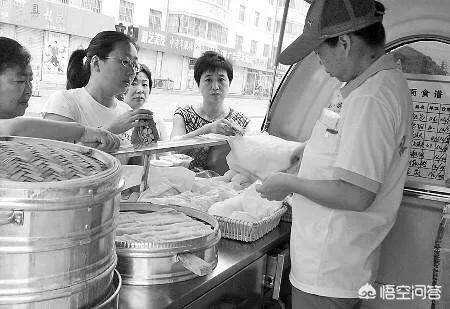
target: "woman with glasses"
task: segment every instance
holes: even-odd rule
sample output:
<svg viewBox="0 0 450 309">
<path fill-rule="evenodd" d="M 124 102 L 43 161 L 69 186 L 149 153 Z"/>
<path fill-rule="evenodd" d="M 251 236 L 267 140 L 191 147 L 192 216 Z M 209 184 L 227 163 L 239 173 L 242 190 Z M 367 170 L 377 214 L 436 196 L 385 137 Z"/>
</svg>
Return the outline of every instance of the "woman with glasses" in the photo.
<svg viewBox="0 0 450 309">
<path fill-rule="evenodd" d="M 84 50 L 80 49 L 73 52 L 69 60 L 67 71 L 67 90 L 57 92 L 49 98 L 45 110 L 44 119 L 73 122 L 92 127 L 103 128 L 115 134 L 121 134 L 135 127 L 145 125 L 144 121 L 138 120 L 152 119 L 152 112 L 142 109 L 132 109 L 125 103 L 118 100 L 116 96 L 125 93 L 133 80 L 140 67 L 137 61 L 137 47 L 130 37 L 122 33 L 114 31 L 104 31 L 97 34 L 90 42 L 89 46 Z M 126 139 L 122 139 L 123 143 L 128 147 Z"/>
</svg>

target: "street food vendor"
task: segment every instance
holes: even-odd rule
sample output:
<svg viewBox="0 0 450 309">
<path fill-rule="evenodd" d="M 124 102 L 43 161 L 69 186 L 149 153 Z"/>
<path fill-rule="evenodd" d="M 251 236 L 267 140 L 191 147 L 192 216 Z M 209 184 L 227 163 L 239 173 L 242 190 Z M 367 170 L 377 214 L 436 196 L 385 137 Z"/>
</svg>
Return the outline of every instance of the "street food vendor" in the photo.
<svg viewBox="0 0 450 309">
<path fill-rule="evenodd" d="M 188 138 L 210 133 L 215 133 L 227 135 L 235 135 L 246 129 L 250 121 L 244 114 L 229 107 L 223 102 L 228 93 L 233 77 L 233 69 L 231 63 L 221 55 L 213 51 L 207 51 L 200 56 L 196 61 L 194 67 L 194 78 L 198 86 L 203 99 L 200 104 L 194 105 L 180 106 L 175 110 L 173 118 L 173 127 L 171 135 L 171 139 Z M 212 157 L 211 149 L 198 149 L 186 154 L 195 158 L 190 165 L 190 169 L 209 169 L 208 159 Z M 222 149 L 226 154 L 230 150 Z"/>
<path fill-rule="evenodd" d="M 32 80 L 33 76 L 30 64 L 31 57 L 28 51 L 20 44 L 16 41 L 12 39 L 0 36 L 0 135 L 12 136 L 23 136 L 54 139 L 63 141 L 80 142 L 89 146 L 93 146 L 105 151 L 114 151 L 119 145 L 119 141 L 116 136 L 104 130 L 82 126 L 78 124 L 71 124 L 32 118 L 22 118 L 28 105 L 32 92 Z"/>
<path fill-rule="evenodd" d="M 316 0 L 311 5 L 307 14 L 303 33 L 280 54 L 280 63 L 295 64 L 313 51 L 317 54 L 324 69 L 344 84 L 335 98 L 323 111 L 313 130 L 310 138 L 296 154 L 302 156 L 298 175 L 276 173 L 266 178 L 258 190 L 263 197 L 272 200 L 281 200 L 292 193 L 292 225 L 290 247 L 291 260 L 292 308 L 356 308 L 360 303 L 358 290 L 375 279 L 381 243 L 395 222 L 407 173 L 411 100 L 407 82 L 391 56 L 385 54 L 385 32 L 382 23 L 384 7 L 381 3 L 371 0 Z"/>
<path fill-rule="evenodd" d="M 139 109 L 133 110 L 125 103 L 117 99 L 116 96 L 124 93 L 130 85 L 139 69 L 139 64 L 137 60 L 137 48 L 132 38 L 120 32 L 112 31 L 102 31 L 92 38 L 87 49 L 75 50 L 70 57 L 67 70 L 67 90 L 57 92 L 49 98 L 46 107 L 44 118 L 52 120 L 71 122 L 76 122 L 84 125 L 103 128 L 115 134 L 121 134 L 135 127 L 145 125 L 144 119 L 152 119 L 152 114 L 149 110 Z"/>
</svg>

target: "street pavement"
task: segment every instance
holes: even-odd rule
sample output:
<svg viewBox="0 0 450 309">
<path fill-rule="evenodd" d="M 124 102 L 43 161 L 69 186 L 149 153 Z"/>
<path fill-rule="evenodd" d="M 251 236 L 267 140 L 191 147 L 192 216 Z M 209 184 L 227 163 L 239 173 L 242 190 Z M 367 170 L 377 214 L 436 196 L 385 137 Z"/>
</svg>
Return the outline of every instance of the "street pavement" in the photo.
<svg viewBox="0 0 450 309">
<path fill-rule="evenodd" d="M 202 98 L 198 91 L 190 91 L 186 92 L 174 91 L 165 91 L 157 89 L 153 89 L 148 102 L 144 108 L 148 108 L 161 117 L 164 121 L 168 131 L 171 132 L 172 126 L 172 121 L 173 113 L 178 105 L 194 104 L 201 102 Z M 251 119 L 249 127 L 249 131 L 259 131 L 268 107 L 268 98 L 258 99 L 254 97 L 234 94 L 230 94 L 224 101 L 232 108 L 243 113 Z M 25 116 L 38 117 L 45 108 L 45 103 L 50 93 L 50 91 L 39 97 L 31 97 L 30 102 Z"/>
</svg>

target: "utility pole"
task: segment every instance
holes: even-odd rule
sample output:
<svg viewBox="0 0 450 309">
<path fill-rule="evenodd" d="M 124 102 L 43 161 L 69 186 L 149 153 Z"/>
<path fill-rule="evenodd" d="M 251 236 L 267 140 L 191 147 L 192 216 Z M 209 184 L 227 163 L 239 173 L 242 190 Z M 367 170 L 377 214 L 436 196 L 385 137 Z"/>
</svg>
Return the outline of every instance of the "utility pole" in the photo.
<svg viewBox="0 0 450 309">
<path fill-rule="evenodd" d="M 166 3 L 167 3 L 166 10 L 166 14 L 165 29 L 166 34 L 168 31 L 169 15 L 170 0 L 167 0 Z"/>
<path fill-rule="evenodd" d="M 274 60 L 275 61 L 274 66 L 274 71 L 270 94 L 269 98 L 272 98 L 274 87 L 275 80 L 279 63 L 278 59 L 281 52 L 284 36 L 286 21 L 288 13 L 290 2 L 290 0 L 285 0 L 284 6 L 283 15 L 280 27 L 280 31 L 278 41 L 278 43 Z M 276 16 L 275 18 L 275 25 L 276 23 Z"/>
<path fill-rule="evenodd" d="M 270 113 L 274 88 L 279 62 L 278 59 L 281 52 L 282 45 L 283 41 L 286 22 L 290 1 L 291 0 L 285 0 L 282 20 L 281 22 L 278 43 L 276 52 L 274 60 L 275 61 L 272 82 L 269 95 L 269 104 L 265 118 L 261 127 L 261 131 L 267 131 L 270 125 Z M 276 23 L 276 15 L 275 17 L 275 25 Z"/>
</svg>

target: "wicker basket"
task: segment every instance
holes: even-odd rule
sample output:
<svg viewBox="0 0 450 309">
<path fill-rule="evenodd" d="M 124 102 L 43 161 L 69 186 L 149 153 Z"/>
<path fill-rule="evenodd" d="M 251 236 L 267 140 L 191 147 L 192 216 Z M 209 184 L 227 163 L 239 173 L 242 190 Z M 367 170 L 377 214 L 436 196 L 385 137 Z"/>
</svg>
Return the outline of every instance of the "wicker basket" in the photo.
<svg viewBox="0 0 450 309">
<path fill-rule="evenodd" d="M 286 206 L 282 206 L 270 216 L 263 219 L 263 220 L 255 222 L 248 222 L 240 220 L 237 220 L 220 216 L 213 216 L 218 220 L 220 229 L 222 234 L 222 237 L 231 239 L 238 240 L 245 242 L 251 242 L 259 239 L 272 230 L 278 225 L 283 214 L 286 212 L 287 208 Z"/>
</svg>

